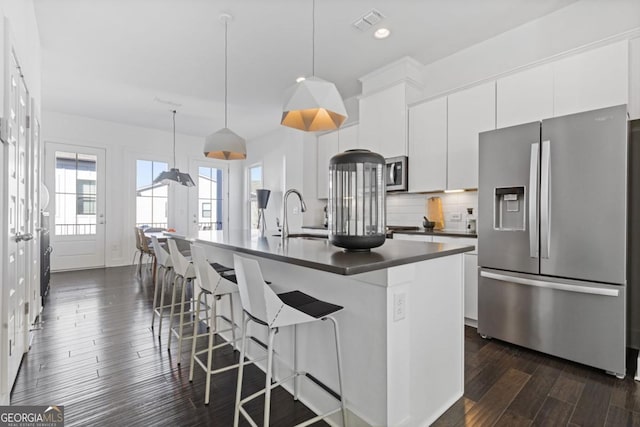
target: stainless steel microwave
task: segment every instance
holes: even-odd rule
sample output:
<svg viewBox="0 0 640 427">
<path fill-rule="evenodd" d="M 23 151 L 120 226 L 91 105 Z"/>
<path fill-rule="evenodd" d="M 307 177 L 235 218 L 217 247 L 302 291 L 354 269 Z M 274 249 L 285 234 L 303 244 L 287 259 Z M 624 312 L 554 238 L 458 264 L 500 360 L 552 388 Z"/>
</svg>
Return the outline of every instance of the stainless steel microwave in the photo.
<svg viewBox="0 0 640 427">
<path fill-rule="evenodd" d="M 388 192 L 395 191 L 408 191 L 408 156 L 399 156 L 397 157 L 389 158 L 385 159 L 386 165 L 386 189 Z"/>
</svg>

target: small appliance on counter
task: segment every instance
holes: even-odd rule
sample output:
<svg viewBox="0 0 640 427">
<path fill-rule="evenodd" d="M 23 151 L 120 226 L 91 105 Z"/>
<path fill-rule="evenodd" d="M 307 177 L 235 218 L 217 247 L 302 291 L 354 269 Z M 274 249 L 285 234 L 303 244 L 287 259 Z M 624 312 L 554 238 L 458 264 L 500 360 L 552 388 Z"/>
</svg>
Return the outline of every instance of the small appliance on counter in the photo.
<svg viewBox="0 0 640 427">
<path fill-rule="evenodd" d="M 476 233 L 476 220 L 474 216 L 473 215 L 473 208 L 467 208 L 466 230 L 469 233 Z"/>
<path fill-rule="evenodd" d="M 329 174 L 328 224 L 329 238 L 330 243 L 349 251 L 368 251 L 372 248 L 380 246 L 385 242 L 386 224 L 385 185 L 385 161 L 382 156 L 367 150 L 356 149 L 337 154 L 330 159 Z"/>
<path fill-rule="evenodd" d="M 408 191 L 408 156 L 399 156 L 397 157 L 389 158 L 385 159 L 386 175 L 385 174 L 386 182 L 386 191 L 392 192 L 399 191 Z"/>
</svg>

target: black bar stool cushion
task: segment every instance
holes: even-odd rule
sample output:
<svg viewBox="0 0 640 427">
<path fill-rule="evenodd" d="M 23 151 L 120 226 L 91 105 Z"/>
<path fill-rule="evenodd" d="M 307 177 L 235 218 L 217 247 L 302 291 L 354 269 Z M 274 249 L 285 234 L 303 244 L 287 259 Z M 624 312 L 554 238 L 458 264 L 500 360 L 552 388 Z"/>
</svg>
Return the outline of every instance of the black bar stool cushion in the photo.
<svg viewBox="0 0 640 427">
<path fill-rule="evenodd" d="M 221 275 L 223 278 L 228 280 L 236 284 L 237 284 L 237 278 L 235 274 L 221 274 Z"/>
<path fill-rule="evenodd" d="M 218 263 L 212 262 L 214 263 L 210 263 L 210 264 L 215 271 L 220 274 L 226 272 L 235 270 L 233 268 L 227 267 Z"/>
<path fill-rule="evenodd" d="M 279 294 L 278 297 L 287 305 L 315 318 L 321 318 L 343 309 L 342 306 L 337 305 L 319 300 L 311 296 L 299 291 L 293 291 Z"/>
</svg>

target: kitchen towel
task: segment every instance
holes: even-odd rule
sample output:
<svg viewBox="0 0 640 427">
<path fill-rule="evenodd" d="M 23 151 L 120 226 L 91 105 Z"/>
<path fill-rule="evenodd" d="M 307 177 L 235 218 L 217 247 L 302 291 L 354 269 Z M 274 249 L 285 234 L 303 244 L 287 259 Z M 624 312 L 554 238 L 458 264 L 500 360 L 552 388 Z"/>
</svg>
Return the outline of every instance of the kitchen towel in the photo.
<svg viewBox="0 0 640 427">
<path fill-rule="evenodd" d="M 439 230 L 444 229 L 444 218 L 442 206 L 442 201 L 440 197 L 431 197 L 427 199 L 427 218 L 431 221 L 435 222 L 434 229 Z"/>
</svg>

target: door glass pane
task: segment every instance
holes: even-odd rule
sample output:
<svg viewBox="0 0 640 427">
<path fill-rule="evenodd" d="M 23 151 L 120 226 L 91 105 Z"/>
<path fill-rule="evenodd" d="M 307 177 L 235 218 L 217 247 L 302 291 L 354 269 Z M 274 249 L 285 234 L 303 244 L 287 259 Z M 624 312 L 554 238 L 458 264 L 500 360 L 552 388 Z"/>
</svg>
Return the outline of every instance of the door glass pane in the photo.
<svg viewBox="0 0 640 427">
<path fill-rule="evenodd" d="M 55 231 L 56 235 L 96 235 L 97 165 L 97 156 L 78 153 L 57 151 L 55 155 L 56 162 L 55 167 Z"/>
<path fill-rule="evenodd" d="M 168 164 L 164 162 L 145 160 L 137 160 L 136 165 L 136 227 L 168 228 L 168 186 L 165 184 L 154 184 L 153 181 L 161 172 L 168 170 Z"/>
<path fill-rule="evenodd" d="M 198 230 L 221 230 L 223 227 L 223 207 L 224 203 L 223 196 L 223 170 L 218 168 L 204 167 L 198 167 Z"/>
</svg>

